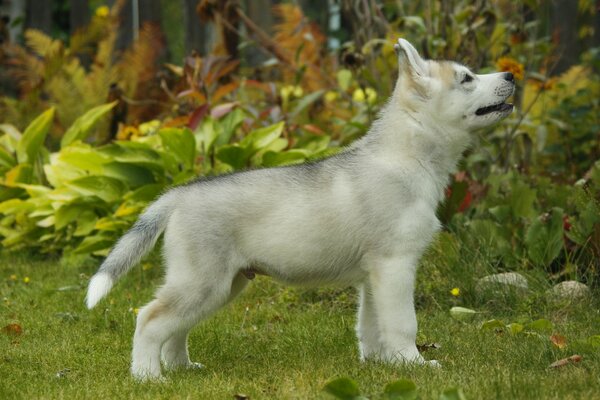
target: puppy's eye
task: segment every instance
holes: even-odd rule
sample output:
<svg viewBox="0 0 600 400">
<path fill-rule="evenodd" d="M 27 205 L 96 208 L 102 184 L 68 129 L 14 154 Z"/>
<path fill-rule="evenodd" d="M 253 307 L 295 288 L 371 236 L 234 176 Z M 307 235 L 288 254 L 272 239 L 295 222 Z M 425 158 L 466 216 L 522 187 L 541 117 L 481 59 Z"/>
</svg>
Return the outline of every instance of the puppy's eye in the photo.
<svg viewBox="0 0 600 400">
<path fill-rule="evenodd" d="M 462 80 L 461 83 L 462 84 L 470 82 L 474 80 L 473 76 L 469 74 L 465 74 L 465 75 Z"/>
</svg>

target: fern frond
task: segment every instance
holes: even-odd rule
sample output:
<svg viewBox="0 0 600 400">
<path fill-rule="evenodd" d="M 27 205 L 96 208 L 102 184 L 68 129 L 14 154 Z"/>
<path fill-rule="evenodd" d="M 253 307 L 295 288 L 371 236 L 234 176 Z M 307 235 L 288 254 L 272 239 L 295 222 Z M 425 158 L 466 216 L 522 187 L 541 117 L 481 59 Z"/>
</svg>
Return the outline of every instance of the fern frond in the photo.
<svg viewBox="0 0 600 400">
<path fill-rule="evenodd" d="M 41 31 L 34 29 L 27 29 L 24 34 L 26 46 L 38 55 L 44 58 L 48 52 L 53 46 L 55 41 L 52 38 Z"/>
<path fill-rule="evenodd" d="M 300 69 L 305 66 L 309 65 L 314 67 L 306 70 L 303 81 L 308 88 L 314 90 L 322 88 L 325 83 L 323 80 L 323 76 L 320 71 L 325 63 L 325 58 L 324 58 L 326 38 L 319 29 L 317 25 L 307 20 L 299 6 L 291 4 L 280 4 L 273 7 L 274 12 L 282 22 L 274 25 L 274 40 L 290 54 L 295 55 L 290 61 L 296 69 Z M 286 78 L 293 80 L 292 73 L 288 72 Z"/>
</svg>

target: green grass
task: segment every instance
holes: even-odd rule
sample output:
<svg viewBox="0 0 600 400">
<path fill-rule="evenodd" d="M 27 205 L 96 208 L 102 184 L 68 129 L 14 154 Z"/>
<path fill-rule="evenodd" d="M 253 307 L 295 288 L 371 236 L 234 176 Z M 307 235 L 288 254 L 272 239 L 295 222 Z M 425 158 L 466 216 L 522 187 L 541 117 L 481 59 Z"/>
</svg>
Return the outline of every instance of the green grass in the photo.
<svg viewBox="0 0 600 400">
<path fill-rule="evenodd" d="M 534 297 L 505 304 L 465 302 L 470 296 L 454 298 L 447 292 L 461 277 L 436 278 L 436 286 L 425 278 L 433 272 L 427 263 L 420 271 L 419 288 L 426 290 L 418 295 L 420 328 L 419 343 L 439 343 L 442 348 L 427 351 L 423 356 L 440 360 L 442 369 L 395 366 L 359 362 L 354 334 L 354 291 L 331 289 L 310 290 L 285 288 L 266 278 L 256 279 L 238 300 L 195 329 L 190 338 L 190 352 L 193 360 L 205 364 L 204 370 L 167 373 L 166 383 L 136 383 L 129 375 L 129 361 L 135 316 L 133 311 L 150 300 L 154 289 L 160 282 L 161 268 L 137 268 L 119 283 L 107 298 L 93 311 L 86 310 L 83 301 L 87 280 L 97 267 L 96 262 L 31 261 L 27 259 L 5 256 L 0 261 L 0 328 L 14 323 L 23 328 L 20 335 L 3 330 L 0 334 L 0 399 L 37 398 L 105 398 L 232 399 L 235 394 L 245 393 L 252 399 L 297 399 L 332 398 L 321 390 L 328 381 L 345 375 L 358 382 L 362 393 L 370 398 L 380 398 L 384 385 L 401 377 L 415 381 L 422 399 L 437 399 L 443 390 L 454 386 L 461 387 L 468 399 L 600 399 L 600 350 L 577 346 L 576 342 L 600 333 L 600 314 L 594 302 L 568 306 L 549 306 Z M 566 336 L 569 347 L 561 350 L 550 344 L 549 335 L 514 335 L 480 330 L 480 322 L 495 318 L 510 322 L 525 322 L 545 317 L 553 322 L 555 332 Z M 453 304 L 474 308 L 483 312 L 467 323 L 453 320 L 447 311 Z M 557 369 L 548 369 L 551 362 L 576 353 L 584 355 L 580 363 Z"/>
</svg>

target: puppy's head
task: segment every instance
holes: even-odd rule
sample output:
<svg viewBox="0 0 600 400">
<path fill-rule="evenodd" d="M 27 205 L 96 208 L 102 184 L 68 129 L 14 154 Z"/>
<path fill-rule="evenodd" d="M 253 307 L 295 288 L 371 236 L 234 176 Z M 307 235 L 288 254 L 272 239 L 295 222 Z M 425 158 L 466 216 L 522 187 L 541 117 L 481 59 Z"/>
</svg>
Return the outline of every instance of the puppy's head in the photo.
<svg viewBox="0 0 600 400">
<path fill-rule="evenodd" d="M 513 105 L 505 102 L 513 94 L 515 85 L 512 73 L 475 74 L 466 67 L 455 62 L 424 60 L 410 43 L 403 39 L 399 39 L 395 47 L 399 60 L 399 76 L 395 91 L 395 98 L 401 105 L 421 118 L 435 121 L 439 125 L 457 128 L 468 131 L 491 125 L 507 117 L 513 111 Z"/>
</svg>

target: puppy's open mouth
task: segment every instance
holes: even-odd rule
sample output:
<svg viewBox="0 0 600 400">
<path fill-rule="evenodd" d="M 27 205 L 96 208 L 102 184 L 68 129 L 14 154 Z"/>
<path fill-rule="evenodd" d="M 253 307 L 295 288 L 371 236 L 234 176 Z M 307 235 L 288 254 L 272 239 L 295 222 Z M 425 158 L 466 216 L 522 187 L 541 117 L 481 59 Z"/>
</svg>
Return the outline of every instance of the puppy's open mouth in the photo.
<svg viewBox="0 0 600 400">
<path fill-rule="evenodd" d="M 502 113 L 512 111 L 513 105 L 509 103 L 500 103 L 498 104 L 492 105 L 480 108 L 475 111 L 475 114 L 479 116 L 487 114 L 494 112 L 500 112 Z"/>
</svg>

